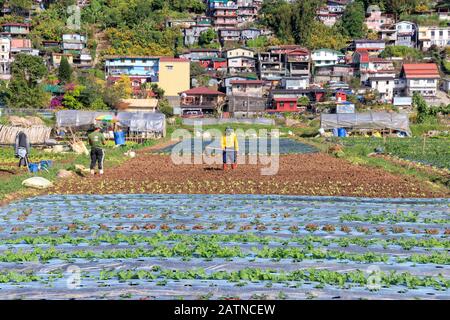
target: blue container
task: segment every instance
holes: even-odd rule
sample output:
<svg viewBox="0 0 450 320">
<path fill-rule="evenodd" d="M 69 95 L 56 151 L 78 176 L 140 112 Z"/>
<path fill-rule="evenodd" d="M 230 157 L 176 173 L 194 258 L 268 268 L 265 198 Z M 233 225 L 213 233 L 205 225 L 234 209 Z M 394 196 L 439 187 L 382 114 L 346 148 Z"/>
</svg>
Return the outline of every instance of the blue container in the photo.
<svg viewBox="0 0 450 320">
<path fill-rule="evenodd" d="M 118 132 L 114 132 L 114 140 L 116 145 L 124 145 L 125 143 L 125 135 L 123 131 L 116 131 Z"/>
<path fill-rule="evenodd" d="M 49 160 L 42 160 L 40 163 L 41 168 L 48 168 L 52 167 L 53 163 L 53 161 Z"/>
<path fill-rule="evenodd" d="M 345 128 L 339 128 L 338 131 L 338 137 L 345 137 L 347 136 L 347 132 L 346 132 Z"/>
<path fill-rule="evenodd" d="M 29 169 L 31 173 L 35 173 L 39 171 L 39 165 L 36 163 L 30 163 L 29 165 Z"/>
</svg>

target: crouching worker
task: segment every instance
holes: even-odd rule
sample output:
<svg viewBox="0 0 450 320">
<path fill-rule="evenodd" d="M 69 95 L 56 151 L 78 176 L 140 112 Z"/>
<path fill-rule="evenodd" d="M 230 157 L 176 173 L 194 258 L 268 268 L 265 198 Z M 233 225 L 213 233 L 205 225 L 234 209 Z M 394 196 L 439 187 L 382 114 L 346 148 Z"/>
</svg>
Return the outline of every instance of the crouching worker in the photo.
<svg viewBox="0 0 450 320">
<path fill-rule="evenodd" d="M 225 136 L 222 137 L 222 144 L 221 144 L 223 152 L 223 170 L 227 170 L 227 163 L 231 163 L 231 165 L 232 169 L 236 169 L 237 165 L 238 140 L 237 137 L 232 128 L 228 127 L 227 127 L 225 132 Z"/>
<path fill-rule="evenodd" d="M 93 176 L 95 173 L 95 168 L 97 162 L 98 164 L 99 174 L 102 175 L 103 173 L 104 151 L 102 148 L 106 143 L 105 137 L 101 132 L 101 125 L 95 125 L 95 130 L 88 135 L 88 139 L 91 149 L 90 156 L 91 158 L 90 171 Z"/>
<path fill-rule="evenodd" d="M 28 155 L 30 151 L 30 145 L 28 137 L 24 132 L 20 131 L 16 136 L 15 143 L 15 156 L 20 159 L 19 160 L 19 165 L 18 163 L 19 169 L 22 165 L 28 167 L 29 165 Z"/>
</svg>

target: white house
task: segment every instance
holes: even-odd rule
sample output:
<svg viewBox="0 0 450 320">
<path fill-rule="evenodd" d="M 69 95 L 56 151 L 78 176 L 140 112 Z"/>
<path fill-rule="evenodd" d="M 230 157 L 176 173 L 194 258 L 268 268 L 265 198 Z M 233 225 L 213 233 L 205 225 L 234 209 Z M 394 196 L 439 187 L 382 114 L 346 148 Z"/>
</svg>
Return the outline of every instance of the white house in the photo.
<svg viewBox="0 0 450 320">
<path fill-rule="evenodd" d="M 314 66 L 331 66 L 336 64 L 345 62 L 345 55 L 339 51 L 323 48 L 324 49 L 319 49 L 312 52 L 311 58 L 314 64 Z"/>
<path fill-rule="evenodd" d="M 401 72 L 400 77 L 403 81 L 402 82 L 405 86 L 405 90 L 403 91 L 406 96 L 412 96 L 414 92 L 418 92 L 425 97 L 435 97 L 438 89 L 438 84 L 440 77 L 439 71 L 437 65 L 434 63 L 418 63 L 416 64 L 404 64 Z M 400 81 L 397 86 L 401 84 Z"/>
<path fill-rule="evenodd" d="M 283 89 L 292 90 L 299 90 L 308 88 L 310 82 L 309 81 L 309 76 L 305 76 L 301 77 L 290 77 L 282 78 L 281 81 L 281 86 Z"/>
<path fill-rule="evenodd" d="M 0 79 L 5 80 L 10 78 L 10 52 L 11 48 L 10 39 L 5 37 L 6 38 L 0 38 Z"/>
<path fill-rule="evenodd" d="M 369 77 L 369 83 L 372 90 L 376 90 L 379 94 L 380 95 L 380 99 L 384 102 L 392 102 L 394 95 L 395 77 L 393 74 L 390 76 L 376 77 L 378 76 Z"/>
<path fill-rule="evenodd" d="M 439 47 L 443 48 L 450 45 L 450 27 L 426 26 L 419 26 L 419 42 L 423 51 L 428 50 L 431 46 L 435 45 Z"/>
</svg>

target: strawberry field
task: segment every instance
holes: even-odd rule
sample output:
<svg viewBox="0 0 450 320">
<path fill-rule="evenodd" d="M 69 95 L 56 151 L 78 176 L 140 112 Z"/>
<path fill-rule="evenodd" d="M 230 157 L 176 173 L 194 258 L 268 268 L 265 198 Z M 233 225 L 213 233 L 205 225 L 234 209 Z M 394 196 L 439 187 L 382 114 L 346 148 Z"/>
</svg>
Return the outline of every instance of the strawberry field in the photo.
<svg viewBox="0 0 450 320">
<path fill-rule="evenodd" d="M 117 299 L 347 299 L 373 298 L 418 299 L 450 299 L 450 293 L 450 201 L 445 199 L 377 199 L 261 195 L 143 195 L 58 195 L 33 198 L 14 203 L 0 209 L 0 299 L 54 299 L 58 298 Z"/>
<path fill-rule="evenodd" d="M 450 139 L 447 137 L 443 137 L 427 138 L 424 142 L 424 139 L 420 137 L 408 138 L 387 138 L 385 143 L 383 139 L 373 138 L 352 138 L 344 139 L 344 144 L 349 147 L 354 147 L 359 148 L 361 152 L 368 153 L 373 152 L 375 148 L 383 148 L 385 152 L 399 158 L 437 167 L 440 168 L 450 169 L 450 147 L 449 149 Z"/>
</svg>

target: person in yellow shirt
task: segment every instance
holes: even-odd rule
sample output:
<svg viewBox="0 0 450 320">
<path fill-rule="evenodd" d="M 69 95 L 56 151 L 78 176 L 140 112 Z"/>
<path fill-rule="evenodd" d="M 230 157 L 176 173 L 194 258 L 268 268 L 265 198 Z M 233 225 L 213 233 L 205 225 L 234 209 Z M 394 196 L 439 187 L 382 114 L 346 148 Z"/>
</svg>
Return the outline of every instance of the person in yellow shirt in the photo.
<svg viewBox="0 0 450 320">
<path fill-rule="evenodd" d="M 239 148 L 238 145 L 238 140 L 236 134 L 235 134 L 233 129 L 229 127 L 227 127 L 225 131 L 225 135 L 222 137 L 222 141 L 221 145 L 223 152 L 223 170 L 227 170 L 227 162 L 231 162 L 231 165 L 232 169 L 236 169 L 237 165 L 237 153 Z"/>
</svg>

